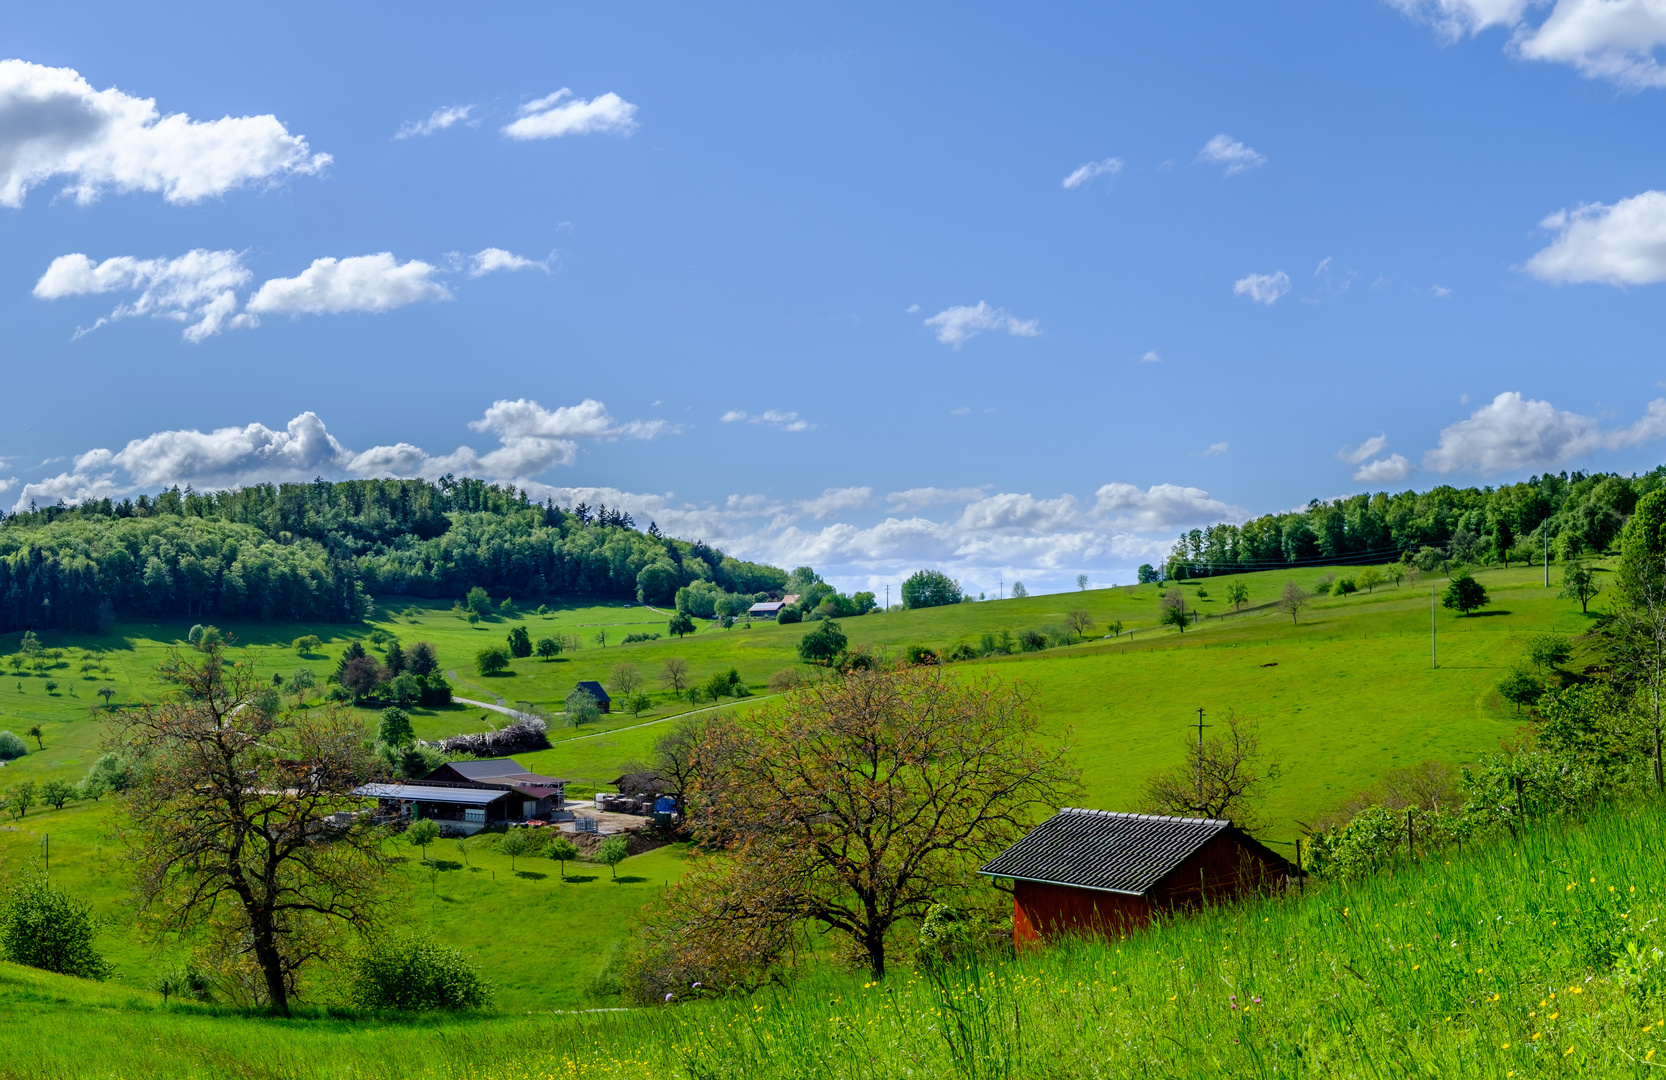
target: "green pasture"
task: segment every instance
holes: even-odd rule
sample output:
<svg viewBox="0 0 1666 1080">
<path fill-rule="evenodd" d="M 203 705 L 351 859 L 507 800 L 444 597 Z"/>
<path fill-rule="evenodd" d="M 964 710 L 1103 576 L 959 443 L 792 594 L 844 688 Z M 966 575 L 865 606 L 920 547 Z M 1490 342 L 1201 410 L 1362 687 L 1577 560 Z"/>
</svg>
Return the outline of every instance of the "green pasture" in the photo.
<svg viewBox="0 0 1666 1080">
<path fill-rule="evenodd" d="M 1408 859 L 1389 873 L 1186 916 L 1122 940 L 1067 943 L 1012 959 L 969 959 L 938 969 L 900 970 L 881 984 L 827 967 L 753 996 L 626 1010 L 554 1013 L 508 996 L 497 1014 L 436 1017 L 360 1015 L 314 1008 L 288 1020 L 162 1000 L 129 983 L 95 984 L 0 963 L 0 1078 L 327 1080 L 551 1080 L 568 1077 L 662 1076 L 672 1080 L 873 1080 L 880 1077 L 1004 1077 L 1083 1078 L 1239 1076 L 1553 1078 L 1654 1076 L 1666 1051 L 1666 1003 L 1658 952 L 1666 943 L 1666 816 L 1658 804 L 1597 812 L 1587 821 L 1540 823 L 1513 841 Z"/>
<path fill-rule="evenodd" d="M 1590 618 L 1544 585 L 1540 568 L 1480 571 L 1494 602 L 1477 617 L 1435 612 L 1441 666 L 1430 668 L 1430 582 L 1317 600 L 1295 622 L 1269 605 L 1285 583 L 1356 571 L 1332 568 L 1245 575 L 1250 605 L 1234 614 L 1224 598 L 1230 577 L 1184 583 L 1185 593 L 1207 617 L 1183 634 L 1158 625 L 1158 588 L 1145 586 L 868 615 L 841 621 L 852 642 L 897 650 L 913 642 L 935 647 L 1061 622 L 1070 609 L 1087 609 L 1102 629 L 1113 618 L 1126 624 L 1123 636 L 960 665 L 1026 681 L 1048 729 L 1071 740 L 1083 775 L 1082 806 L 1135 809 L 1144 776 L 1178 761 L 1199 707 L 1210 724 L 1232 711 L 1259 722 L 1265 745 L 1287 768 L 1266 804 L 1264 837 L 1287 843 L 1311 817 L 1375 781 L 1387 768 L 1432 758 L 1461 763 L 1513 736 L 1520 723 L 1493 688 L 1535 631 L 1580 634 Z M 642 718 L 618 714 L 580 730 L 560 726 L 559 704 L 578 679 L 604 680 L 617 663 L 634 662 L 653 685 L 664 659 L 682 657 L 696 679 L 735 667 L 762 701 L 770 674 L 797 663 L 795 644 L 814 624 L 723 629 L 707 624 L 689 638 L 619 645 L 625 633 L 663 631 L 667 615 L 638 605 L 578 605 L 472 626 L 444 604 L 380 597 L 374 619 L 364 626 L 222 623 L 263 676 L 310 666 L 323 681 L 349 641 L 381 627 L 405 642 L 430 641 L 461 697 L 532 703 L 551 717 L 552 749 L 519 757 L 535 770 L 574 779 L 576 795 L 606 784 L 629 762 L 645 759 L 670 720 L 697 708 L 661 690 Z M 406 867 L 409 918 L 479 956 L 513 995 L 505 1008 L 569 1006 L 628 929 L 631 914 L 679 871 L 679 853 L 665 850 L 626 861 L 617 887 L 603 868 L 593 881 L 561 884 L 552 865 L 519 868 L 545 877 L 513 875 L 492 851 L 433 875 Z M 41 724 L 45 746 L 0 769 L 0 789 L 22 779 L 77 778 L 97 759 L 107 716 L 95 691 L 111 685 L 119 705 L 159 695 L 153 672 L 170 647 L 183 647 L 189 623 L 121 622 L 107 638 L 46 634 L 44 644 L 65 654 L 45 673 L 0 667 L 0 728 L 19 733 Z M 142 982 L 159 961 L 129 939 L 128 879 L 109 829 L 107 800 L 53 811 L 38 808 L 0 830 L 0 877 L 41 858 L 40 838 L 51 833 L 53 875 L 93 902 L 110 927 L 104 946 L 131 980 Z M 556 633 L 581 635 L 584 646 L 553 661 L 515 660 L 507 677 L 481 678 L 471 657 L 523 621 L 534 639 Z M 500 713 L 460 704 L 444 710 L 412 710 L 417 734 L 430 739 L 507 722 Z M 309 632 L 325 640 L 320 656 L 298 657 L 288 643 Z M 445 841 L 430 853 L 445 863 L 461 863 Z M 0 664 L 18 645 L 16 634 L 0 638 Z M 609 645 L 592 642 L 605 629 Z"/>
</svg>

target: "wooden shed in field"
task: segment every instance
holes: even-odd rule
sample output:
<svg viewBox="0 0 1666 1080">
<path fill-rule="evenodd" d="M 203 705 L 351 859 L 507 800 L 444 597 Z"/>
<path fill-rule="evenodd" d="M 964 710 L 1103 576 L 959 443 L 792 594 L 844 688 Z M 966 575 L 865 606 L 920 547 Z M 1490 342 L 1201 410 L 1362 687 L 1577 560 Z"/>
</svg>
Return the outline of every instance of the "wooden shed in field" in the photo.
<svg viewBox="0 0 1666 1080">
<path fill-rule="evenodd" d="M 1071 933 L 1117 934 L 1147 924 L 1155 912 L 1231 900 L 1276 890 L 1296 871 L 1291 863 L 1226 820 L 1185 818 L 1065 808 L 980 869 L 980 874 L 1014 880 L 1014 942 L 1019 948 Z"/>
</svg>

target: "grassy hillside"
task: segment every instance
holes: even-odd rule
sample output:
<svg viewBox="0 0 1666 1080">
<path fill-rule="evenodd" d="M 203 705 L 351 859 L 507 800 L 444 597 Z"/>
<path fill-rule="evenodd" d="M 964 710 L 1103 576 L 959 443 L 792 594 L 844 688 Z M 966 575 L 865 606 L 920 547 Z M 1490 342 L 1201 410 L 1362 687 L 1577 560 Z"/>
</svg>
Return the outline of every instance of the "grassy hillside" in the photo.
<svg viewBox="0 0 1666 1080">
<path fill-rule="evenodd" d="M 0 1077 L 488 1078 L 492 1080 L 637 1075 L 696 1078 L 957 1076 L 972 1077 L 1276 1076 L 1645 1077 L 1666 1056 L 1666 862 L 1666 807 L 1651 804 L 1530 831 L 1524 840 L 1407 863 L 1392 874 L 1196 916 L 1109 944 L 1086 943 L 1006 960 L 959 964 L 937 978 L 909 972 L 880 985 L 827 970 L 753 998 L 632 1011 L 530 1016 L 505 1000 L 505 1015 L 425 1020 L 332 1014 L 282 1020 L 223 1014 L 205 1006 L 171 1004 L 130 986 L 90 984 L 0 964 Z"/>
<path fill-rule="evenodd" d="M 1438 612 L 1441 668 L 1429 668 L 1429 585 L 1317 600 L 1295 623 L 1265 606 L 1291 577 L 1309 584 L 1327 570 L 1247 575 L 1251 609 L 1233 615 L 1223 598 L 1230 578 L 1215 578 L 1185 586 L 1208 619 L 1184 634 L 1157 628 L 1158 589 L 1146 586 L 865 616 L 842 622 L 853 643 L 898 647 L 914 642 L 935 646 L 1059 622 L 1074 607 L 1137 629 L 1133 636 L 972 663 L 1030 682 L 1051 729 L 1074 740 L 1084 776 L 1083 806 L 1132 809 L 1144 775 L 1175 762 L 1200 705 L 1208 722 L 1231 710 L 1260 721 L 1266 745 L 1290 770 L 1269 796 L 1267 838 L 1293 839 L 1297 824 L 1378 778 L 1386 768 L 1432 757 L 1455 761 L 1491 749 L 1519 725 L 1493 688 L 1533 631 L 1579 632 L 1589 622 L 1576 605 L 1542 587 L 1542 570 L 1516 569 L 1480 573 L 1495 602 L 1478 618 Z M 227 623 L 261 671 L 287 674 L 302 665 L 326 675 L 348 640 L 383 627 L 404 641 L 431 640 L 463 697 L 531 702 L 554 710 L 577 679 L 605 679 L 615 663 L 633 661 L 651 678 L 668 656 L 685 658 L 696 677 L 736 667 L 761 695 L 771 673 L 796 663 L 795 645 L 808 626 L 706 627 L 690 638 L 618 646 L 625 633 L 664 631 L 664 615 L 639 606 L 583 605 L 523 618 L 534 638 L 554 633 L 581 635 L 587 644 L 556 661 L 516 660 L 508 677 L 479 678 L 470 663 L 475 650 L 499 642 L 518 620 L 471 626 L 443 605 L 384 599 L 369 626 Z M 470 857 L 481 872 L 461 867 L 409 882 L 412 921 L 431 923 L 502 973 L 517 1008 L 569 1006 L 582 1001 L 581 989 L 625 932 L 631 913 L 678 870 L 675 852 L 656 852 L 624 863 L 622 876 L 643 879 L 615 887 L 604 871 L 594 881 L 562 885 L 547 866 L 543 878 L 513 876 L 493 852 Z M 18 732 L 43 724 L 45 747 L 0 770 L 0 789 L 18 780 L 81 776 L 96 757 L 104 728 L 95 691 L 109 684 L 122 702 L 156 695 L 153 670 L 170 645 L 181 645 L 189 624 L 125 623 L 110 637 L 46 636 L 46 646 L 65 649 L 58 666 L 42 673 L 6 673 L 0 684 L 0 728 Z M 128 883 L 108 831 L 106 802 L 33 812 L 0 830 L 0 875 L 43 855 L 40 840 L 51 833 L 53 874 L 95 903 L 110 925 L 105 945 L 129 978 L 142 982 L 157 961 L 145 947 L 129 942 Z M 610 780 L 627 760 L 644 758 L 667 720 L 692 708 L 659 691 L 654 710 L 637 720 L 623 714 L 581 731 L 552 726 L 553 749 L 521 757 L 539 771 L 576 778 L 581 789 Z M 428 738 L 482 728 L 502 715 L 460 705 L 415 713 L 418 735 Z M 299 658 L 286 643 L 309 631 L 325 638 L 324 657 Z M 18 634 L 0 639 L 0 657 L 16 649 Z M 613 645 L 599 647 L 590 640 L 605 628 Z M 442 845 L 438 858 L 459 863 Z"/>
</svg>

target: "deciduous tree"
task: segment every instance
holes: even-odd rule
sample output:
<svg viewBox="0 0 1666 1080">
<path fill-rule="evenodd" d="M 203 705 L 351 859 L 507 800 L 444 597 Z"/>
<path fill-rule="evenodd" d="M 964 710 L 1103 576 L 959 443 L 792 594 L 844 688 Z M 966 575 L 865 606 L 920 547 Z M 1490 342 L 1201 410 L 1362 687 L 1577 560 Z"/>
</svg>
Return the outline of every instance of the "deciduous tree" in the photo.
<svg viewBox="0 0 1666 1080">
<path fill-rule="evenodd" d="M 1588 613 L 1588 602 L 1603 590 L 1597 582 L 1595 572 L 1589 567 L 1579 562 L 1575 561 L 1565 564 L 1562 579 L 1563 587 L 1559 594 L 1559 598 L 1579 600 L 1583 612 Z"/>
<path fill-rule="evenodd" d="M 1292 580 L 1285 583 L 1277 603 L 1280 610 L 1291 615 L 1294 624 L 1298 622 L 1299 612 L 1310 602 L 1310 596 L 1298 583 Z"/>
<path fill-rule="evenodd" d="M 1067 630 L 1075 637 L 1082 637 L 1096 624 L 1089 610 L 1076 609 L 1067 613 L 1064 620 Z"/>
<path fill-rule="evenodd" d="M 950 675 L 938 666 L 869 669 L 819 681 L 765 709 L 708 722 L 700 756 L 704 763 L 694 794 L 698 837 L 707 845 L 728 845 L 734 873 L 720 878 L 728 925 L 695 920 L 694 932 L 726 932 L 743 938 L 758 928 L 807 918 L 852 937 L 876 979 L 885 975 L 888 936 L 900 920 L 923 918 L 931 906 L 967 886 L 977 865 L 1021 837 L 1038 814 L 1055 809 L 1077 786 L 1068 746 L 1046 743 L 1027 688 L 988 676 Z"/>
<path fill-rule="evenodd" d="M 1465 570 L 1453 576 L 1442 596 L 1442 606 L 1460 611 L 1465 616 L 1489 603 L 1490 599 L 1484 587 Z"/>
<path fill-rule="evenodd" d="M 676 657 L 669 657 L 662 663 L 660 678 L 661 685 L 675 693 L 680 694 L 689 684 L 690 675 L 686 660 Z"/>
<path fill-rule="evenodd" d="M 1255 827 L 1258 801 L 1283 772 L 1279 763 L 1264 756 L 1255 724 L 1228 713 L 1219 732 L 1199 745 L 1194 739 L 1185 739 L 1185 763 L 1149 776 L 1144 783 L 1144 803 L 1151 812 L 1231 820 L 1248 830 Z"/>
<path fill-rule="evenodd" d="M 285 1015 L 301 968 L 332 950 L 335 929 L 371 930 L 387 903 L 382 883 L 390 861 L 382 849 L 382 831 L 355 815 L 343 822 L 331 815 L 361 807 L 351 792 L 378 771 L 369 734 L 353 715 L 335 710 L 284 715 L 252 664 L 230 663 L 216 644 L 198 658 L 171 653 L 161 671 L 181 692 L 162 704 L 119 715 L 107 748 L 136 765 L 126 798 L 124 836 L 145 923 L 159 932 L 189 939 L 205 934 L 223 952 L 250 956 L 261 974 L 267 1003 Z"/>
</svg>

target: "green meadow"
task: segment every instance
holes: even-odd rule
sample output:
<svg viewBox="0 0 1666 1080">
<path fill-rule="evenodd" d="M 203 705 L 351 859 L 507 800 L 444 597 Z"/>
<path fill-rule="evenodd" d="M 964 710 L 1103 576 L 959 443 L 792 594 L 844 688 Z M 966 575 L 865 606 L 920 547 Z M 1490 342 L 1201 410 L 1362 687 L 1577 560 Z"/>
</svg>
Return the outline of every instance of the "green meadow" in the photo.
<svg viewBox="0 0 1666 1080">
<path fill-rule="evenodd" d="M 934 647 L 1059 623 L 1074 608 L 1090 611 L 1101 635 L 1113 619 L 1124 623 L 1122 636 L 965 663 L 1028 683 L 1047 725 L 1074 746 L 1083 781 L 1082 806 L 1136 809 L 1142 778 L 1177 761 L 1201 706 L 1206 725 L 1232 711 L 1259 722 L 1265 746 L 1287 769 L 1266 800 L 1264 838 L 1286 845 L 1311 817 L 1375 781 L 1388 768 L 1428 759 L 1461 762 L 1512 737 L 1521 723 L 1493 687 L 1537 631 L 1579 634 L 1590 618 L 1543 586 L 1542 568 L 1491 569 L 1478 574 L 1494 601 L 1476 617 L 1436 611 L 1439 668 L 1430 665 L 1430 582 L 1315 600 L 1295 621 L 1270 606 L 1287 579 L 1309 585 L 1334 569 L 1243 575 L 1250 603 L 1236 614 L 1223 598 L 1233 578 L 1204 579 L 1181 586 L 1205 618 L 1184 633 L 1157 625 L 1159 589 L 1152 585 L 867 615 L 841 622 L 852 643 L 898 650 L 913 643 Z M 579 730 L 561 725 L 560 703 L 578 679 L 602 680 L 618 663 L 633 662 L 654 686 L 665 659 L 684 658 L 695 679 L 735 668 L 757 696 L 715 707 L 750 707 L 768 700 L 770 675 L 797 664 L 796 642 L 814 624 L 721 628 L 707 624 L 688 638 L 619 645 L 627 633 L 664 632 L 667 614 L 637 605 L 573 605 L 472 626 L 446 605 L 383 597 L 364 626 L 222 623 L 262 674 L 311 667 L 323 681 L 348 642 L 382 628 L 406 643 L 430 641 L 461 698 L 535 706 L 549 717 L 552 749 L 518 756 L 533 769 L 574 779 L 577 795 L 604 786 L 630 761 L 645 759 L 670 720 L 710 704 L 692 705 L 656 688 L 653 707 L 639 718 L 619 713 Z M 504 1009 L 544 1010 L 592 1005 L 585 990 L 627 934 L 633 913 L 679 873 L 681 850 L 663 849 L 626 860 L 616 884 L 604 868 L 580 863 L 563 883 L 552 864 L 519 860 L 515 871 L 486 844 L 464 859 L 444 841 L 429 852 L 442 868 L 429 873 L 412 858 L 402 878 L 410 924 L 429 925 L 478 957 L 505 992 Z M 182 647 L 189 623 L 129 623 L 105 637 L 48 635 L 43 643 L 63 656 L 46 672 L 5 670 L 0 687 L 0 728 L 20 733 L 41 725 L 44 746 L 0 770 L 0 788 L 25 779 L 79 778 L 97 757 L 106 722 L 98 688 L 113 687 L 118 705 L 157 696 L 154 670 L 169 649 Z M 130 984 L 142 985 L 168 956 L 131 940 L 128 888 L 105 802 L 40 808 L 0 829 L 0 874 L 12 874 L 50 856 L 53 876 L 93 902 L 109 928 L 102 943 Z M 582 647 L 551 661 L 515 660 L 506 676 L 480 677 L 471 659 L 523 622 L 534 639 L 559 634 L 580 636 Z M 430 739 L 507 722 L 498 712 L 458 703 L 445 710 L 412 710 L 417 734 Z M 287 643 L 308 632 L 324 639 L 319 656 L 298 656 Z M 0 658 L 16 650 L 18 634 L 0 640 Z"/>
</svg>

